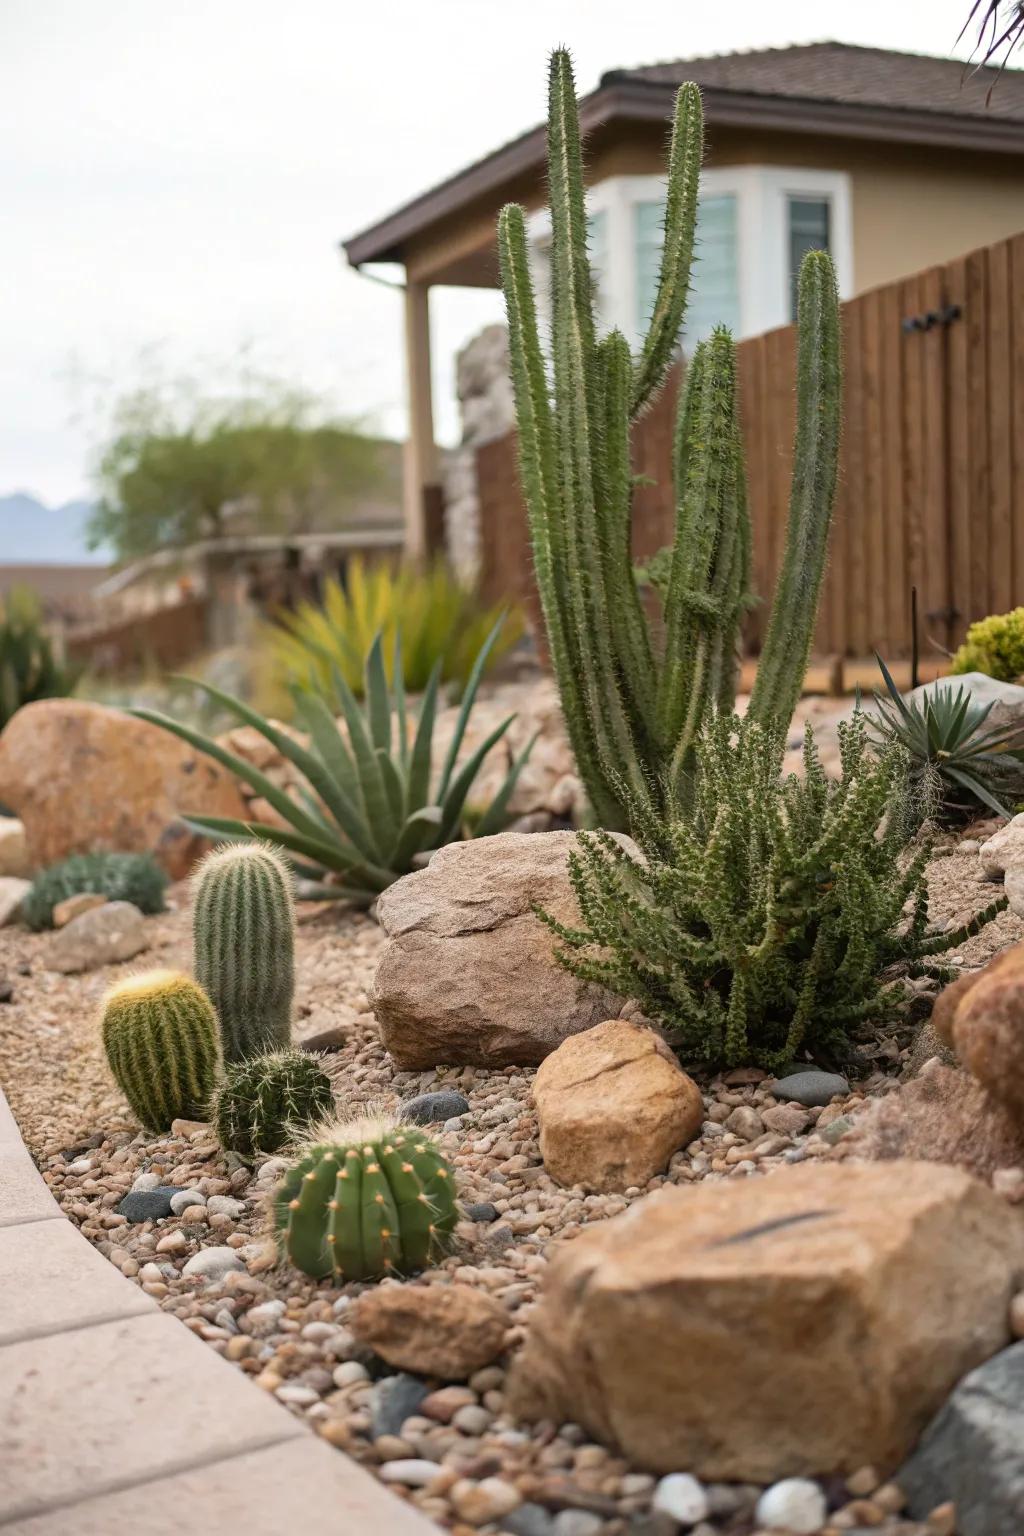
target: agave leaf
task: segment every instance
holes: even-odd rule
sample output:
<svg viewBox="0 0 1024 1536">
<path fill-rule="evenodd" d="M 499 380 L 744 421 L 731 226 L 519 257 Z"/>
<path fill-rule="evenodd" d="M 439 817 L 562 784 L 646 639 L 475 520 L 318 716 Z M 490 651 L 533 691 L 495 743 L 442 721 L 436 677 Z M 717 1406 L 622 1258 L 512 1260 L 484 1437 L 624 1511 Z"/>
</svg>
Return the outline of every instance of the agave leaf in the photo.
<svg viewBox="0 0 1024 1536">
<path fill-rule="evenodd" d="M 409 754 L 408 728 L 401 635 L 401 631 L 397 628 L 394 641 L 392 667 L 394 705 L 398 738 L 398 750 L 403 776 L 407 775 Z"/>
<path fill-rule="evenodd" d="M 414 812 L 405 822 L 393 855 L 393 862 L 398 869 L 404 870 L 410 865 L 417 854 L 434 845 L 441 822 L 441 808 L 437 806 L 425 806 Z"/>
<path fill-rule="evenodd" d="M 1005 819 L 1010 819 L 1011 814 L 990 791 L 978 776 L 946 763 L 943 768 L 944 775 L 966 789 L 999 815 Z"/>
<path fill-rule="evenodd" d="M 504 622 L 503 614 L 492 628 L 477 656 L 467 681 L 454 733 L 443 765 L 437 799 L 443 802 L 448 791 L 449 783 L 481 680 L 489 655 L 497 640 Z"/>
<path fill-rule="evenodd" d="M 279 827 L 195 813 L 182 812 L 186 824 L 205 835 L 230 840 L 256 838 L 272 843 L 321 867 L 372 878 L 382 877 L 389 884 L 394 878 L 392 872 L 369 864 L 354 849 L 346 851 L 338 841 L 312 837 Z"/>
<path fill-rule="evenodd" d="M 363 715 L 351 690 L 339 674 L 337 680 L 351 748 L 357 769 L 359 790 L 365 813 L 367 830 L 383 858 L 385 848 L 390 847 L 397 837 L 399 829 L 392 812 L 379 763 L 367 731 Z"/>
<path fill-rule="evenodd" d="M 401 827 L 404 815 L 404 786 L 398 770 L 389 754 L 383 748 L 377 748 L 375 753 L 396 826 Z"/>
<path fill-rule="evenodd" d="M 422 700 L 406 786 L 406 815 L 413 814 L 427 804 L 429 798 L 433 732 L 436 715 L 437 695 L 441 672 L 441 665 L 439 661 L 433 668 Z"/>
<path fill-rule="evenodd" d="M 391 752 L 391 706 L 384 664 L 381 633 L 377 632 L 367 657 L 365 669 L 365 695 L 370 728 L 370 736 L 374 748 L 387 754 Z"/>
<path fill-rule="evenodd" d="M 469 790 L 485 758 L 494 745 L 504 736 L 516 717 L 511 715 L 492 731 L 466 762 L 452 782 L 442 802 L 442 822 L 439 840 L 441 844 L 448 841 L 457 825 Z"/>
<path fill-rule="evenodd" d="M 501 786 L 475 829 L 475 837 L 488 836 L 503 831 L 507 807 L 523 769 L 529 758 L 535 743 L 541 733 L 539 728 L 530 738 L 511 766 Z"/>
<path fill-rule="evenodd" d="M 296 694 L 296 708 L 300 719 L 309 731 L 328 771 L 332 774 L 334 793 L 329 805 L 339 827 L 365 858 L 371 861 L 382 861 L 383 854 L 372 829 L 367 823 L 359 793 L 358 774 L 350 754 L 324 701 L 317 696 L 301 696 Z"/>
<path fill-rule="evenodd" d="M 211 738 L 185 724 L 152 709 L 138 707 L 129 711 L 133 716 L 162 727 L 220 763 L 256 791 L 287 821 L 300 832 L 317 838 L 322 830 L 297 804 L 265 775 L 245 760 L 221 746 Z"/>
<path fill-rule="evenodd" d="M 876 651 L 875 656 L 890 696 L 897 709 L 904 719 L 908 719 L 911 712 L 880 654 Z"/>
</svg>

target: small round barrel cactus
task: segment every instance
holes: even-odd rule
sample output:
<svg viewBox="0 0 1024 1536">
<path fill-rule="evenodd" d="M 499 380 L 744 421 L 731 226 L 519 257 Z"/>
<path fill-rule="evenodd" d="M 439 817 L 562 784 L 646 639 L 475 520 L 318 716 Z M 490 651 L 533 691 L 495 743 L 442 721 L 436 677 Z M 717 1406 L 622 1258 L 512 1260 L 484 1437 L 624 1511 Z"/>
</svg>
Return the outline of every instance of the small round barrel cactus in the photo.
<svg viewBox="0 0 1024 1536">
<path fill-rule="evenodd" d="M 218 1068 L 217 1020 L 209 998 L 198 984 L 183 974 L 167 970 L 157 970 L 133 976 L 115 985 L 106 995 L 102 1006 L 101 1033 L 107 1060 L 116 1081 L 144 1127 L 157 1131 L 168 1131 L 174 1118 L 206 1119 Z"/>
<path fill-rule="evenodd" d="M 194 972 L 212 1001 L 219 1020 L 224 1062 L 235 1062 L 290 1046 L 294 985 L 294 907 L 291 874 L 285 861 L 265 842 L 228 844 L 214 850 L 201 864 L 194 889 Z"/>
<path fill-rule="evenodd" d="M 229 1064 L 214 1099 L 213 1120 L 221 1146 L 247 1157 L 275 1152 L 294 1136 L 308 1131 L 311 1125 L 332 1113 L 334 1102 L 331 1081 L 313 1055 L 299 1051 L 284 1051 Z"/>
<path fill-rule="evenodd" d="M 284 1252 L 295 1266 L 315 1279 L 334 1278 L 337 1282 L 370 1280 L 420 1270 L 448 1249 L 458 1216 L 454 1171 L 436 1145 L 418 1127 L 397 1125 L 384 1120 L 361 1120 L 321 1129 L 283 1180 L 276 1197 L 276 1217 Z"/>
</svg>

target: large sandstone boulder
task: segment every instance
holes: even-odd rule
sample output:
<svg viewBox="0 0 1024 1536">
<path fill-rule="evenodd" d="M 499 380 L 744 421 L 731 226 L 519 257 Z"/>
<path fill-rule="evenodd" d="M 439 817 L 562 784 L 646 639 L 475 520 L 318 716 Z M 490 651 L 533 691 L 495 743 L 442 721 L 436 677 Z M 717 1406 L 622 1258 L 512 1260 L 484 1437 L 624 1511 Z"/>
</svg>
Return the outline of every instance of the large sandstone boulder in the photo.
<svg viewBox="0 0 1024 1536">
<path fill-rule="evenodd" d="M 591 1191 L 620 1191 L 643 1184 L 664 1170 L 673 1154 L 697 1136 L 704 1117 L 702 1094 L 659 1035 L 649 1028 L 624 1019 L 615 1018 L 569 1038 L 541 1063 L 533 1087 L 540 1131 L 540 1147 L 547 1173 L 564 1186 L 580 1185 Z"/>
<path fill-rule="evenodd" d="M 871 1161 L 914 1159 L 954 1165 L 988 1181 L 998 1170 L 1024 1166 L 1024 1123 L 993 1098 L 969 1073 L 935 1063 L 885 1097 L 868 1099 L 835 1149 L 833 1156 Z"/>
<path fill-rule="evenodd" d="M 883 1473 L 896 1466 L 958 1378 L 1008 1342 L 1008 1305 L 1024 1260 L 1023 1220 L 996 1195 L 958 1170 L 907 1162 L 897 1166 L 825 1165 L 793 1167 L 770 1176 L 662 1190 L 562 1246 L 548 1269 L 543 1294 L 510 1384 L 509 1408 L 524 1418 L 574 1421 L 642 1466 L 663 1473 L 684 1468 L 703 1478 L 766 1482 L 782 1477 L 849 1472 L 869 1462 Z"/>
<path fill-rule="evenodd" d="M 184 877 L 206 844 L 179 819 L 187 811 L 233 818 L 245 817 L 245 804 L 230 773 L 167 731 L 114 709 L 87 702 L 63 698 L 35 702 L 18 710 L 0 737 L 0 802 L 14 810 L 24 824 L 32 866 L 45 867 L 74 853 L 103 850 L 153 853 L 173 879 Z"/>
<path fill-rule="evenodd" d="M 931 1020 L 938 1037 L 955 1051 L 957 1057 L 993 1098 L 1024 1122 L 1024 942 L 1002 950 L 983 968 L 957 979 L 938 996 Z"/>
<path fill-rule="evenodd" d="M 1024 864 L 1024 814 L 1017 814 L 980 846 L 979 856 L 982 872 L 989 879 L 997 880 L 1013 868 Z"/>
<path fill-rule="evenodd" d="M 618 1014 L 622 1002 L 603 989 L 577 980 L 553 961 L 553 936 L 532 911 L 536 902 L 566 924 L 578 923 L 579 915 L 568 877 L 567 859 L 576 837 L 570 832 L 536 834 L 511 833 L 449 845 L 434 854 L 427 867 L 396 882 L 378 899 L 378 919 L 388 939 L 374 980 L 373 1001 L 385 1045 L 401 1070 L 418 1070 L 441 1064 L 486 1065 L 537 1064 L 566 1038 Z"/>
</svg>

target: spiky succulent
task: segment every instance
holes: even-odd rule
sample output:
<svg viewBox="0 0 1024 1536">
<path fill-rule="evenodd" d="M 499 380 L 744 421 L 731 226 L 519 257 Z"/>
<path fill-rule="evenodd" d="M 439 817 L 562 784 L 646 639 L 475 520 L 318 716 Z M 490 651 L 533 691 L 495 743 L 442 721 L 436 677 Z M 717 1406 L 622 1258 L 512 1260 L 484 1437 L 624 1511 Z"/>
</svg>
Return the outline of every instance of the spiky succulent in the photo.
<svg viewBox="0 0 1024 1536">
<path fill-rule="evenodd" d="M 132 712 L 171 731 L 234 772 L 270 804 L 285 825 L 271 826 L 182 812 L 189 824 L 207 835 L 223 839 L 263 839 L 287 851 L 297 872 L 320 884 L 320 894 L 368 902 L 439 847 L 463 836 L 466 801 L 486 757 L 516 718 L 511 715 L 488 734 L 460 768 L 456 766 L 483 672 L 500 630 L 496 625 L 477 655 L 464 691 L 459 715 L 435 785 L 431 768 L 441 666 L 435 663 L 416 718 L 410 715 L 405 700 L 400 640 L 396 638 L 391 687 L 387 683 L 381 637 L 374 640 L 365 665 L 365 706 L 360 706 L 338 668 L 331 670 L 344 723 L 341 729 L 320 693 L 293 688 L 296 720 L 309 734 L 308 744 L 276 726 L 243 703 L 202 682 L 195 684 L 263 737 L 298 769 L 307 784 L 294 799 L 254 766 L 187 725 L 147 709 Z M 536 738 L 532 738 L 511 764 L 503 783 L 470 831 L 477 837 L 501 831 L 506 823 L 508 803 Z"/>
<path fill-rule="evenodd" d="M 292 1263 L 311 1277 L 341 1282 L 378 1279 L 387 1275 L 408 1274 L 428 1265 L 449 1248 L 458 1216 L 454 1171 L 434 1142 L 419 1127 L 398 1125 L 385 1119 L 366 1119 L 316 1128 L 277 1192 L 275 1208 L 282 1250 Z"/>
<path fill-rule="evenodd" d="M 740 622 L 748 602 L 751 533 L 737 406 L 735 347 L 725 329 L 695 347 L 680 400 L 673 456 L 676 513 L 675 542 L 652 563 L 663 610 L 659 636 L 645 614 L 631 562 L 631 424 L 665 380 L 682 332 L 694 247 L 703 138 L 701 99 L 696 84 L 683 84 L 677 97 L 669 159 L 661 267 L 651 320 L 637 359 L 619 330 L 598 340 L 594 311 L 595 281 L 588 261 L 583 165 L 571 60 L 561 48 L 551 55 L 547 177 L 551 212 L 552 367 L 549 373 L 542 350 L 529 261 L 525 210 L 509 204 L 498 218 L 498 244 L 508 317 L 522 482 L 550 651 L 576 762 L 597 818 L 603 827 L 625 826 L 631 804 L 669 808 L 690 791 L 695 740 L 712 707 L 729 712 L 735 700 Z M 789 522 L 783 558 L 750 708 L 761 723 L 788 725 L 806 670 L 823 574 L 837 472 L 841 384 L 838 302 L 833 265 L 825 252 L 806 255 L 799 281 L 796 439 Z"/>
<path fill-rule="evenodd" d="M 809 727 L 805 739 L 803 777 L 779 778 L 784 735 L 755 721 L 719 718 L 699 738 L 692 813 L 669 821 L 634 812 L 634 832 L 643 857 L 637 858 L 606 833 L 581 834 L 569 868 L 582 919 L 577 929 L 540 914 L 562 942 L 556 958 L 571 973 L 639 1001 L 644 1013 L 663 1024 L 686 1059 L 777 1068 L 805 1052 L 824 1060 L 842 1059 L 850 1051 L 850 1031 L 862 1021 L 890 1018 L 903 1004 L 902 973 L 930 971 L 934 958 L 964 942 L 1007 904 L 1001 897 L 963 928 L 939 934 L 928 932 L 927 841 L 913 847 L 914 821 L 907 806 L 906 759 L 891 747 L 875 758 L 868 749 L 864 717 L 839 725 L 842 776 L 829 781 L 822 768 Z"/>
<path fill-rule="evenodd" d="M 73 855 L 41 872 L 36 878 L 22 905 L 23 916 L 30 927 L 37 931 L 53 926 L 53 910 L 56 905 L 71 896 L 86 892 L 97 893 L 112 901 L 127 901 L 149 916 L 164 910 L 164 896 L 168 881 L 166 875 L 150 854 L 115 852 L 95 852 Z"/>
<path fill-rule="evenodd" d="M 30 588 L 14 588 L 0 604 L 0 730 L 22 706 L 38 700 L 71 694 L 78 680 L 79 672 L 58 661 L 52 641 L 46 631 L 42 609 L 36 594 Z"/>
<path fill-rule="evenodd" d="M 195 974 L 214 1004 L 220 1026 L 223 1055 L 226 1062 L 239 1061 L 290 1045 L 294 992 L 294 945 L 295 923 L 291 873 L 285 861 L 268 844 L 253 842 L 216 847 L 202 862 L 195 877 L 193 920 Z"/>
<path fill-rule="evenodd" d="M 975 701 L 966 685 L 940 684 L 916 699 L 905 700 L 881 657 L 877 657 L 889 697 L 875 694 L 877 717 L 871 729 L 880 742 L 898 744 L 908 756 L 913 777 L 920 786 L 919 802 L 953 817 L 978 810 L 979 802 L 1003 817 L 1012 816 L 1014 804 L 1024 797 L 1024 726 L 1019 723 L 985 726 L 995 703 Z"/>
<path fill-rule="evenodd" d="M 217 1022 L 211 1002 L 201 987 L 187 976 L 170 970 L 155 970 L 127 978 L 113 986 L 104 997 L 101 1013 L 101 1034 L 106 1057 L 114 1077 L 140 1122 L 153 1131 L 167 1132 L 175 1118 L 205 1119 L 218 1068 Z"/>
<path fill-rule="evenodd" d="M 331 1082 L 314 1055 L 300 1051 L 281 1051 L 227 1065 L 214 1098 L 212 1119 L 222 1147 L 246 1157 L 273 1153 L 331 1113 L 334 1103 Z"/>
<path fill-rule="evenodd" d="M 970 625 L 965 638 L 952 660 L 951 670 L 955 675 L 977 671 L 1002 681 L 1014 682 L 1024 675 L 1024 605 L 1004 614 L 991 615 Z"/>
</svg>

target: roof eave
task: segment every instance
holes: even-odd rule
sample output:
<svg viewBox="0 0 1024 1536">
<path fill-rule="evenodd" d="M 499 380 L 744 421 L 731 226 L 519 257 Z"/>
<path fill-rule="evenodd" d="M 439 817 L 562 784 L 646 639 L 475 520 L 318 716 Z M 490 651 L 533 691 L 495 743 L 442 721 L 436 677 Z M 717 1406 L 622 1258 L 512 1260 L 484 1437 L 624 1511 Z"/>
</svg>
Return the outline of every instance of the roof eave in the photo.
<svg viewBox="0 0 1024 1536">
<path fill-rule="evenodd" d="M 1024 154 L 1024 124 L 998 118 L 849 103 L 702 87 L 705 119 L 709 125 L 758 128 L 872 141 L 896 142 L 1001 154 Z M 420 196 L 376 224 L 341 243 L 350 265 L 403 260 L 403 241 L 512 179 L 544 165 L 546 131 L 542 124 Z M 678 87 L 669 83 L 622 79 L 611 79 L 580 102 L 580 127 L 585 134 L 613 121 L 667 121 Z"/>
</svg>

